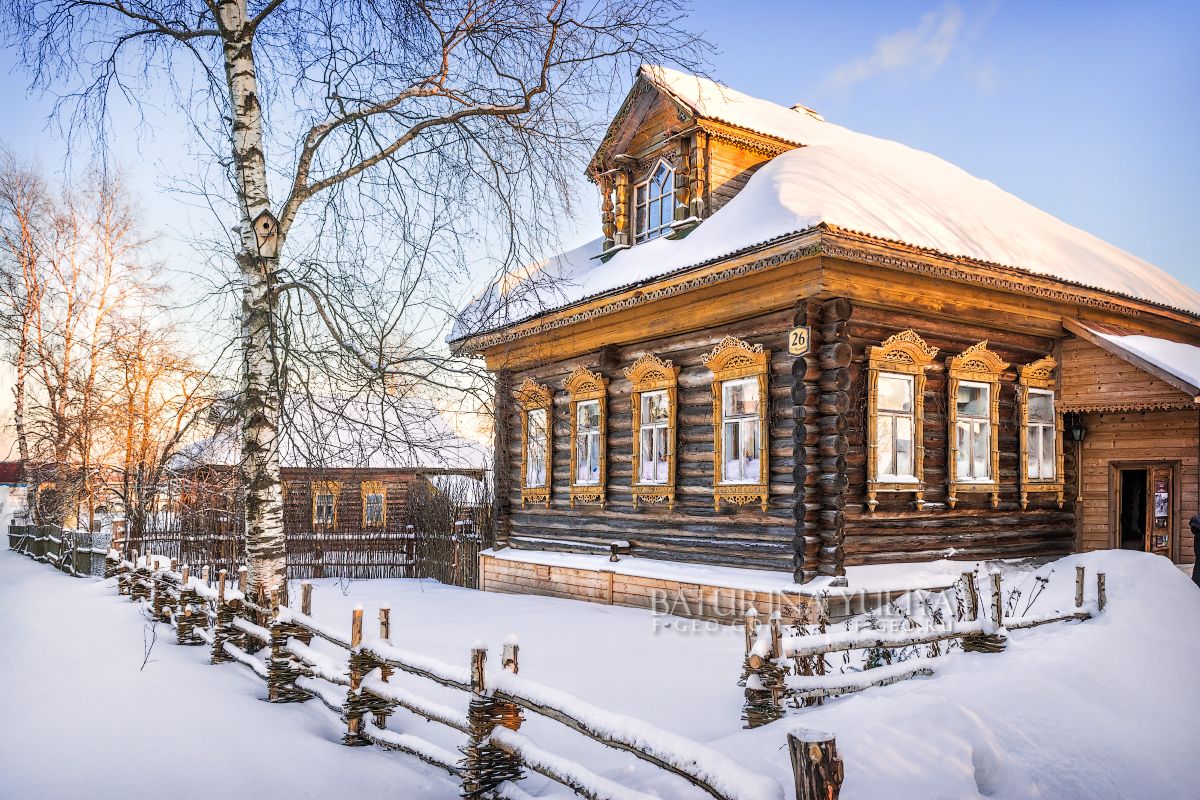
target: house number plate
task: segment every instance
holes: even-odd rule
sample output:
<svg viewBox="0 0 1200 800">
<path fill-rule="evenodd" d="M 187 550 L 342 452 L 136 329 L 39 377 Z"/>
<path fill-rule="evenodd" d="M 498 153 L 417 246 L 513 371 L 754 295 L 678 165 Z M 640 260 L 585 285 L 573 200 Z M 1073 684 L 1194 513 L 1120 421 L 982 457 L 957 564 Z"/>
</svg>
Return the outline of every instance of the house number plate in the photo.
<svg viewBox="0 0 1200 800">
<path fill-rule="evenodd" d="M 810 349 L 811 335 L 811 328 L 807 325 L 794 328 L 790 331 L 788 349 L 790 354 L 798 356 L 804 355 L 808 353 Z"/>
</svg>

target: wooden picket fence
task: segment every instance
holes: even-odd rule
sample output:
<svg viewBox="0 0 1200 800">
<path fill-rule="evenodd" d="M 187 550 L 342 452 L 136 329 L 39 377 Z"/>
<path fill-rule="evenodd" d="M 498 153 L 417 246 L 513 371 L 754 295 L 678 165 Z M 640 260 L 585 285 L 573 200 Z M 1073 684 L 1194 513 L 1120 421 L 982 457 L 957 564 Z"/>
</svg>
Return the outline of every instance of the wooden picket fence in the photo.
<svg viewBox="0 0 1200 800">
<path fill-rule="evenodd" d="M 991 653 L 1004 651 L 1007 632 L 1058 622 L 1086 620 L 1103 611 L 1106 604 L 1106 576 L 1102 571 L 1096 575 L 1094 600 L 1086 600 L 1086 567 L 1077 565 L 1074 611 L 1041 615 L 1006 615 L 1001 573 L 992 571 L 990 609 L 983 609 L 975 572 L 963 572 L 959 584 L 964 599 L 950 624 L 920 626 L 913 620 L 902 630 L 868 629 L 829 631 L 826 613 L 821 613 L 811 632 L 805 627 L 799 636 L 785 636 L 780 612 L 770 615 L 766 635 L 762 635 L 757 611 L 751 607 L 745 614 L 745 655 L 741 685 L 746 686 L 743 719 L 748 727 L 756 727 L 784 717 L 788 706 L 799 707 L 821 704 L 827 699 L 934 673 L 937 657 L 947 654 L 951 642 L 957 642 L 964 651 Z M 862 650 L 868 669 L 836 673 L 831 671 L 826 656 Z M 896 651 L 926 647 L 924 656 L 900 660 Z"/>
<path fill-rule="evenodd" d="M 590 800 L 651 800 L 651 795 L 626 787 L 546 748 L 521 730 L 526 713 L 552 720 L 574 734 L 630 754 L 720 800 L 782 800 L 783 793 L 778 781 L 753 771 L 719 750 L 632 717 L 612 712 L 520 675 L 519 644 L 513 637 L 504 643 L 497 668 L 487 669 L 488 650 L 477 646 L 460 666 L 390 644 L 390 608 L 380 608 L 378 637 L 365 635 L 362 606 L 353 610 L 348 631 L 315 620 L 311 613 L 312 584 L 302 582 L 298 612 L 276 595 L 264 606 L 247 598 L 244 567 L 232 581 L 228 572 L 203 569 L 199 577 L 158 556 L 123 557 L 114 551 L 106 562 L 106 574 L 117 578 L 118 592 L 146 605 L 152 615 L 174 627 L 178 644 L 205 646 L 211 663 L 241 663 L 266 683 L 269 702 L 281 703 L 317 700 L 345 723 L 344 745 L 357 746 L 372 744 L 433 764 L 461 781 L 462 797 L 530 800 L 520 784 L 527 770 L 546 776 Z M 390 731 L 387 720 L 399 708 L 454 731 L 459 746 L 454 751 L 414 734 Z M 463 693 L 464 704 L 450 706 L 388 680 L 400 672 L 429 684 Z M 831 739 L 818 737 L 812 743 L 793 747 L 793 763 L 800 769 L 827 769 L 832 762 L 827 757 L 815 766 L 806 753 L 826 753 L 836 761 Z M 816 777 L 797 774 L 797 787 L 815 785 Z M 332 646 L 338 655 L 311 646 L 318 639 Z"/>
<path fill-rule="evenodd" d="M 72 576 L 100 576 L 103 572 L 105 555 L 108 551 L 109 536 L 80 530 L 65 529 L 54 525 L 21 525 L 11 524 L 8 532 L 9 548 L 41 562 L 47 563 Z"/>
</svg>

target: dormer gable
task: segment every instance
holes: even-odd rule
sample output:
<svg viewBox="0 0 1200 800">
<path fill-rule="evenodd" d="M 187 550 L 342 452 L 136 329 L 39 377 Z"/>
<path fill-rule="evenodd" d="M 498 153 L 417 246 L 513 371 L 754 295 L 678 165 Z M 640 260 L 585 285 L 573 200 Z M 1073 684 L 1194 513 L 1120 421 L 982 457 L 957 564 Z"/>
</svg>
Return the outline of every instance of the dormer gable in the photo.
<svg viewBox="0 0 1200 800">
<path fill-rule="evenodd" d="M 600 189 L 605 254 L 660 236 L 679 238 L 731 200 L 763 163 L 800 144 L 750 129 L 705 113 L 699 103 L 676 90 L 685 77 L 715 88 L 710 82 L 659 67 L 643 65 L 589 164 L 588 176 Z M 664 194 L 663 179 L 673 190 L 673 198 Z M 791 113 L 815 113 L 798 109 Z"/>
</svg>

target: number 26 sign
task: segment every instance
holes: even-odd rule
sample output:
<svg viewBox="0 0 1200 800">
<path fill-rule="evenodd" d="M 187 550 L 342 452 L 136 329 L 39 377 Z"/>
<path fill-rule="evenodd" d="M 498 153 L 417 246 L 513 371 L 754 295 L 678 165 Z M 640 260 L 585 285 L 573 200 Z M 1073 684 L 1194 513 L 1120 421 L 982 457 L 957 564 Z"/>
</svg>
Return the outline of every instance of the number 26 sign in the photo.
<svg viewBox="0 0 1200 800">
<path fill-rule="evenodd" d="M 811 328 L 807 326 L 802 326 L 791 329 L 788 340 L 788 348 L 789 354 L 798 356 L 806 354 L 810 350 L 811 334 Z"/>
</svg>

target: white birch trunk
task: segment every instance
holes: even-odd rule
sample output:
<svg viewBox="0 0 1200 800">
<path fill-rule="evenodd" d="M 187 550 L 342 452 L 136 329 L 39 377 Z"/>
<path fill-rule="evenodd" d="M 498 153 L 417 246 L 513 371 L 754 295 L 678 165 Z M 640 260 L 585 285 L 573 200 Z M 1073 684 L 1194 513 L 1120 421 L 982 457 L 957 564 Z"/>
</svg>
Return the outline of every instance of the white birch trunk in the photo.
<svg viewBox="0 0 1200 800">
<path fill-rule="evenodd" d="M 241 249 L 236 258 L 242 279 L 241 333 L 243 360 L 243 384 L 239 410 L 242 423 L 242 468 L 245 485 L 245 530 L 251 594 L 262 602 L 274 591 L 284 592 L 286 577 L 283 511 L 278 444 L 280 413 L 278 361 L 275 357 L 272 339 L 275 311 L 271 285 L 274 263 L 259 256 L 251 221 L 270 206 L 261 115 L 253 50 L 253 31 L 247 20 L 246 0 L 225 0 L 218 7 L 223 36 L 223 52 L 232 119 L 232 151 L 241 211 Z"/>
</svg>

